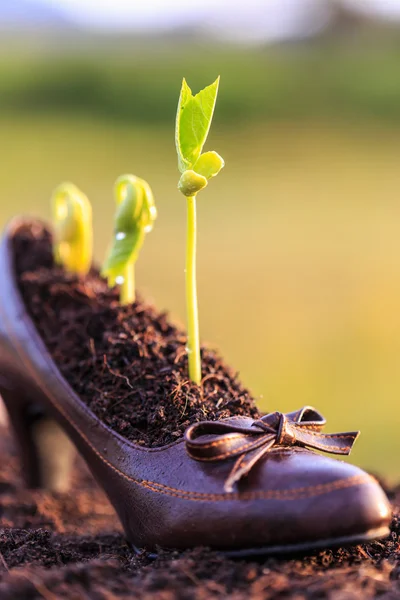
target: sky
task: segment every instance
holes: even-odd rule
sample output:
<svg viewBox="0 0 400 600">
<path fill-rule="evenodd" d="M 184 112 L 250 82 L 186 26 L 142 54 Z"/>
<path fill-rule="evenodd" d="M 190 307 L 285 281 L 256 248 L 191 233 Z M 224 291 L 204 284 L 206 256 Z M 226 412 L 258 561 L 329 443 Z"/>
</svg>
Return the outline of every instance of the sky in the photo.
<svg viewBox="0 0 400 600">
<path fill-rule="evenodd" d="M 0 0 L 0 28 L 6 24 L 29 24 L 63 22 L 106 33 L 118 30 L 131 30 L 138 29 L 143 32 L 166 31 L 176 28 L 201 31 L 202 29 L 217 38 L 250 44 L 290 40 L 316 35 L 325 29 L 334 14 L 332 7 L 334 2 L 356 7 L 364 12 L 400 20 L 400 0 Z"/>
<path fill-rule="evenodd" d="M 307 6 L 322 7 L 327 0 L 246 0 L 242 2 L 238 0 L 43 0 L 49 5 L 62 7 L 75 20 L 84 25 L 103 28 L 128 28 L 133 26 L 142 28 L 167 27 L 184 23 L 194 23 L 199 19 L 204 20 L 213 15 L 219 23 L 224 19 L 233 21 L 235 16 L 248 21 L 252 16 L 265 14 L 264 22 L 268 19 L 279 26 L 279 22 L 283 22 L 285 28 L 285 21 L 290 21 L 292 15 L 299 11 L 301 7 Z M 400 0 L 342 0 L 349 4 L 356 6 L 362 10 L 388 17 L 395 17 L 400 18 Z"/>
</svg>

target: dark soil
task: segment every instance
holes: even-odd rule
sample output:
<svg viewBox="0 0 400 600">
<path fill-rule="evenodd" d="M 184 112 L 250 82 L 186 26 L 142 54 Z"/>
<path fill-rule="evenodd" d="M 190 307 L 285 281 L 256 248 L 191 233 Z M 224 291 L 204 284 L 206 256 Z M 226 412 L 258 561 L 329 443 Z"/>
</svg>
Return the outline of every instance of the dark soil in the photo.
<svg viewBox="0 0 400 600">
<path fill-rule="evenodd" d="M 170 322 L 165 314 L 161 314 L 140 299 L 132 306 L 120 307 L 117 290 L 109 290 L 105 282 L 94 269 L 86 278 L 79 280 L 76 276 L 67 274 L 53 263 L 50 234 L 37 225 L 21 229 L 14 239 L 15 257 L 20 289 L 29 312 L 49 351 L 65 378 L 81 398 L 101 420 L 128 439 L 150 447 L 163 445 L 179 439 L 191 423 L 203 420 L 213 420 L 244 414 L 256 417 L 259 413 L 251 396 L 217 354 L 208 348 L 202 348 L 203 379 L 201 387 L 191 383 L 188 376 L 185 333 Z"/>
<path fill-rule="evenodd" d="M 400 598 L 400 490 L 387 490 L 395 508 L 389 539 L 349 549 L 328 550 L 289 560 L 270 559 L 255 561 L 234 561 L 203 548 L 182 552 L 164 552 L 153 562 L 147 554 L 136 556 L 127 545 L 116 517 L 106 498 L 93 481 L 82 462 L 78 461 L 74 474 L 73 493 L 64 495 L 23 489 L 18 476 L 19 469 L 12 442 L 7 431 L 0 426 L 0 600 L 56 600 L 60 598 L 71 600 L 111 600 L 117 598 L 155 600 L 209 600 L 229 598 L 233 600 L 269 600 L 274 598 L 347 600 L 378 598 L 388 600 Z"/>
</svg>

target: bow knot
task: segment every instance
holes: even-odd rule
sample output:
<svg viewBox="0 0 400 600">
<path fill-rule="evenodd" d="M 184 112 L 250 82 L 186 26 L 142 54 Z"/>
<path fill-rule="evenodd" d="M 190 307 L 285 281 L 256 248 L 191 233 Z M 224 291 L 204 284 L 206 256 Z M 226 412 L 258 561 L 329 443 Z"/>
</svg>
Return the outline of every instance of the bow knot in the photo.
<svg viewBox="0 0 400 600">
<path fill-rule="evenodd" d="M 233 491 L 233 485 L 245 475 L 249 473 L 253 466 L 274 446 L 290 447 L 295 446 L 306 447 L 330 453 L 348 455 L 360 432 L 351 432 L 336 434 L 328 434 L 322 433 L 322 429 L 326 422 L 323 416 L 312 407 L 305 407 L 297 411 L 285 414 L 278 412 L 271 413 L 251 422 L 248 417 L 236 417 L 219 421 L 205 421 L 194 424 L 188 428 L 185 434 L 186 450 L 194 460 L 214 462 L 237 458 L 224 486 L 227 492 Z"/>
</svg>

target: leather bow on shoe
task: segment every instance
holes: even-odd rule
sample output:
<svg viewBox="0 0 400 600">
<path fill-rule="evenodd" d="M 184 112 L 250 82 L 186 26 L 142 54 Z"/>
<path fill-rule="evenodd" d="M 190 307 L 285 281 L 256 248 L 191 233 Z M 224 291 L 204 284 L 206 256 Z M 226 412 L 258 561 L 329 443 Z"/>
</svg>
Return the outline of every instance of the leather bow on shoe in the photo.
<svg viewBox="0 0 400 600">
<path fill-rule="evenodd" d="M 224 485 L 225 491 L 232 492 L 234 484 L 250 471 L 255 464 L 274 446 L 298 446 L 307 447 L 326 452 L 336 454 L 348 455 L 352 448 L 360 432 L 351 432 L 336 434 L 325 434 L 321 431 L 326 422 L 323 416 L 312 407 L 306 406 L 295 412 L 285 414 L 278 412 L 268 414 L 248 425 L 240 423 L 240 418 L 217 421 L 205 421 L 194 424 L 188 428 L 185 434 L 186 449 L 190 457 L 199 461 L 219 461 L 239 456 Z"/>
</svg>

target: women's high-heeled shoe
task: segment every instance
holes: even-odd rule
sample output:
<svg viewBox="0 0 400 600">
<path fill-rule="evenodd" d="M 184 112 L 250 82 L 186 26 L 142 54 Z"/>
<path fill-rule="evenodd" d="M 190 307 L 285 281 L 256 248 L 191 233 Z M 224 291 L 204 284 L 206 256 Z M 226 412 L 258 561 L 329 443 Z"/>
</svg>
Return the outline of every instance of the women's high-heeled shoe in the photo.
<svg viewBox="0 0 400 600">
<path fill-rule="evenodd" d="M 54 363 L 28 314 L 17 285 L 12 241 L 19 229 L 27 224 L 26 220 L 16 219 L 6 229 L 0 249 L 0 271 L 3 275 L 0 301 L 0 393 L 4 399 L 20 450 L 23 472 L 28 486 L 64 490 L 75 446 L 86 461 L 97 481 L 105 491 L 118 514 L 128 539 L 136 547 L 154 551 L 157 547 L 180 548 L 206 546 L 239 556 L 261 553 L 288 553 L 364 541 L 387 536 L 391 513 L 389 502 L 376 480 L 355 466 L 315 453 L 313 449 L 336 454 L 348 454 L 358 433 L 325 434 L 321 431 L 325 421 L 315 409 L 308 407 L 289 414 L 273 413 L 256 420 L 243 416 L 217 421 L 196 423 L 188 428 L 184 437 L 164 447 L 148 448 L 130 442 L 101 422 L 73 391 Z"/>
</svg>

